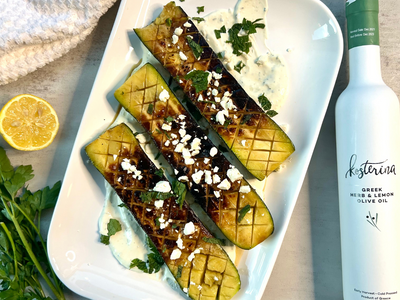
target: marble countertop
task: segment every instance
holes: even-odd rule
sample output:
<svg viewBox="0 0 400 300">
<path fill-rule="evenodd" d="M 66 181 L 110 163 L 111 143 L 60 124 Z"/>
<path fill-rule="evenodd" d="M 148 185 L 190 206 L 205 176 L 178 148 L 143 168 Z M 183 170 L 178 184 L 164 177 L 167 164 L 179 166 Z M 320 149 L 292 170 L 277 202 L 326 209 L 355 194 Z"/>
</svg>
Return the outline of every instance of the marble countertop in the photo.
<svg viewBox="0 0 400 300">
<path fill-rule="evenodd" d="M 343 60 L 317 144 L 281 249 L 273 271 L 262 299 L 306 300 L 315 299 L 342 299 L 340 243 L 334 120 L 334 109 L 337 98 L 347 85 L 348 80 L 347 61 L 348 57 L 346 51 Z M 37 152 L 23 152 L 12 149 L 1 138 L 0 145 L 5 148 L 13 165 L 31 164 L 36 175 L 29 185 L 33 191 L 62 179 L 64 175 L 77 131 L 109 37 L 119 5 L 118 1 L 100 20 L 98 25 L 88 38 L 67 54 L 46 66 L 12 83 L 0 87 L 0 106 L 16 95 L 24 93 L 34 94 L 49 101 L 58 113 L 60 124 L 59 132 L 52 146 Z M 400 35 L 400 2 L 396 0 L 380 0 L 380 34 L 382 73 L 385 82 L 400 96 Z M 345 25 L 344 0 L 322 0 L 334 14 L 344 33 Z M 66 291 L 67 299 L 85 299 L 69 291 Z M 51 217 L 50 211 L 44 218 L 46 224 L 42 227 L 47 228 Z"/>
</svg>

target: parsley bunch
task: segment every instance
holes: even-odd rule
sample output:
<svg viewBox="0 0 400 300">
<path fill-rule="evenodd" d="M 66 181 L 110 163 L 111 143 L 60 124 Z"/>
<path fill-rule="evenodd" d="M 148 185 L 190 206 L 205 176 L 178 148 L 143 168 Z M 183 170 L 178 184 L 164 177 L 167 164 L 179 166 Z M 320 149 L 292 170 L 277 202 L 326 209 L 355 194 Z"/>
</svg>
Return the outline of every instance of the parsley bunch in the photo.
<svg viewBox="0 0 400 300">
<path fill-rule="evenodd" d="M 34 193 L 24 188 L 27 181 L 34 178 L 32 166 L 20 166 L 14 169 L 9 160 L 4 149 L 0 147 L 0 264 L 0 280 L 1 299 L 19 300 L 20 299 L 33 300 L 52 299 L 46 296 L 38 278 L 40 274 L 58 299 L 64 299 L 61 283 L 51 267 L 48 256 L 45 242 L 40 232 L 41 215 L 44 210 L 55 207 L 61 185 L 60 180 L 51 188 L 47 187 Z"/>
</svg>

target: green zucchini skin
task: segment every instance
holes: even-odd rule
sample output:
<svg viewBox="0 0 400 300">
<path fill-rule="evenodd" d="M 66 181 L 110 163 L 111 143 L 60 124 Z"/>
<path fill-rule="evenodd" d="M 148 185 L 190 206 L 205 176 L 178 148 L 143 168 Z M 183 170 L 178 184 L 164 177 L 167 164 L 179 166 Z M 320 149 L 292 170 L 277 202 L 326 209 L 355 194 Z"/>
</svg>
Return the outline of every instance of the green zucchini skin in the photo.
<svg viewBox="0 0 400 300">
<path fill-rule="evenodd" d="M 159 150 L 173 168 L 177 179 L 186 183 L 196 200 L 229 240 L 239 247 L 245 249 L 250 249 L 261 243 L 273 233 L 274 225 L 272 217 L 264 202 L 243 177 L 236 179 L 228 175 L 234 168 L 220 151 L 207 137 L 169 88 L 166 82 L 152 65 L 146 64 L 135 72 L 124 84 L 115 91 L 115 97 L 128 112 L 144 127 L 154 140 Z M 193 162 L 186 159 L 182 149 L 178 151 L 178 145 L 187 137 L 185 147 L 188 151 L 196 139 L 200 142 L 198 153 L 192 156 Z M 251 208 L 242 221 L 238 220 L 242 210 L 247 206 Z M 166 92 L 170 98 L 163 101 L 159 96 Z M 206 180 L 206 171 L 213 177 L 212 182 Z M 228 188 L 220 186 L 224 181 L 230 183 Z M 203 172 L 199 180 L 195 180 L 196 174 L 199 175 L 199 171 Z M 184 126 L 185 134 L 180 134 Z M 214 180 L 214 176 L 218 176 L 219 180 Z"/>
<path fill-rule="evenodd" d="M 179 78 L 178 83 L 190 100 L 197 108 L 223 140 L 228 148 L 236 155 L 239 160 L 257 179 L 262 180 L 278 168 L 295 150 L 293 143 L 283 130 L 269 117 L 265 113 L 257 104 L 244 90 L 235 79 L 225 68 L 214 51 L 210 47 L 195 25 L 181 8 L 170 2 L 164 8 L 160 15 L 149 26 L 142 28 L 136 28 L 135 32 L 147 48 L 170 73 L 175 78 Z M 221 108 L 217 105 L 214 109 L 211 104 L 203 101 L 198 101 L 200 94 L 203 99 L 208 99 L 207 90 L 198 92 L 193 85 L 193 81 L 184 77 L 193 70 L 198 70 L 221 73 L 222 77 L 219 81 L 218 88 L 219 92 L 218 97 L 222 98 L 225 92 L 229 92 L 237 111 L 230 110 L 228 119 L 230 123 L 226 126 L 217 122 L 215 116 Z M 187 35 L 191 37 L 193 41 L 202 47 L 203 51 L 200 57 L 196 58 L 186 39 Z M 181 28 L 184 32 L 178 37 L 178 41 L 174 45 L 172 37 L 177 28 Z M 186 60 L 181 59 L 180 51 L 186 56 Z M 166 20 L 171 20 L 171 26 Z M 191 26 L 184 26 L 185 22 Z M 247 142 L 242 143 L 243 139 Z"/>
<path fill-rule="evenodd" d="M 181 209 L 177 203 L 174 196 L 165 199 L 161 208 L 154 206 L 156 198 L 145 204 L 140 198 L 141 194 L 153 190 L 157 183 L 168 180 L 164 177 L 154 173 L 158 170 L 141 148 L 129 127 L 122 123 L 106 131 L 97 139 L 84 148 L 88 156 L 94 165 L 109 183 L 149 237 L 155 246 L 173 275 L 182 289 L 187 289 L 186 293 L 192 299 L 231 299 L 241 287 L 240 277 L 236 268 L 226 253 L 220 245 L 207 242 L 202 238 L 213 238 L 212 234 L 208 231 L 188 205 L 184 202 Z M 135 178 L 121 167 L 121 163 L 125 158 L 140 171 L 140 177 Z M 189 235 L 184 234 L 185 225 L 190 222 L 194 224 L 195 232 Z M 164 229 L 155 221 L 163 215 L 165 220 L 171 220 Z M 182 253 L 178 259 L 172 259 L 171 254 L 175 249 L 180 249 Z M 177 242 L 180 236 L 184 249 L 179 248 Z M 194 257 L 191 261 L 189 257 L 192 252 Z M 199 253 L 193 253 L 195 249 L 199 249 Z M 136 255 L 132 253 L 132 259 Z M 215 276 L 219 280 L 214 280 Z"/>
</svg>

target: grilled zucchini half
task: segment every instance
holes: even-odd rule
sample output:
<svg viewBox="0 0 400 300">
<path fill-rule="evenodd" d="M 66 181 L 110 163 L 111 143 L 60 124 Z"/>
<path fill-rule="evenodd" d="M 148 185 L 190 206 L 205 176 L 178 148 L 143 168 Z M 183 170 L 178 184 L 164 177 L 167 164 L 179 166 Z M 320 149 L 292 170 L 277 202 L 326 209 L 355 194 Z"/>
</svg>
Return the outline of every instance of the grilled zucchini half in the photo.
<svg viewBox="0 0 400 300">
<path fill-rule="evenodd" d="M 117 193 L 154 244 L 183 291 L 192 299 L 231 299 L 240 288 L 240 279 L 237 269 L 221 246 L 209 241 L 214 241 L 211 233 L 207 230 L 187 204 L 183 203 L 182 208 L 177 204 L 175 196 L 168 192 L 161 192 L 155 193 L 154 190 L 158 190 L 157 186 L 169 185 L 168 181 L 161 175 L 154 174 L 158 170 L 141 148 L 130 129 L 124 123 L 108 130 L 86 147 L 86 152 L 92 162 Z M 149 195 L 155 198 L 149 200 Z"/>
<path fill-rule="evenodd" d="M 181 8 L 170 2 L 164 8 L 160 15 L 147 27 L 135 29 L 136 34 L 150 51 L 178 82 L 185 93 L 241 162 L 257 179 L 262 180 L 281 165 L 295 150 L 294 145 L 286 134 L 256 103 L 244 90 L 234 78 L 226 69 L 193 23 Z"/>
<path fill-rule="evenodd" d="M 156 69 L 151 64 L 146 64 L 134 73 L 114 94 L 117 99 L 122 105 L 150 134 L 155 141 L 160 151 L 174 169 L 179 181 L 186 182 L 195 199 L 231 242 L 244 249 L 251 249 L 266 239 L 273 231 L 274 227 L 273 220 L 268 209 L 264 203 L 239 172 L 211 142 L 171 91 L 166 83 Z"/>
</svg>

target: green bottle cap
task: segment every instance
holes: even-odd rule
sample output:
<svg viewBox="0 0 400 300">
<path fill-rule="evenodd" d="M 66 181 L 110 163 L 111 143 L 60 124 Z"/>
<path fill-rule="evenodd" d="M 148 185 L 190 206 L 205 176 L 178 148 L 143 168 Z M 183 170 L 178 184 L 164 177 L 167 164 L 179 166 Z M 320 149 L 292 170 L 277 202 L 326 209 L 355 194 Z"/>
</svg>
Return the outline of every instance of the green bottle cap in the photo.
<svg viewBox="0 0 400 300">
<path fill-rule="evenodd" d="M 379 24 L 378 20 L 379 4 L 379 0 L 347 0 L 346 3 L 347 30 L 348 42 L 348 48 L 351 49 L 355 47 L 369 45 L 379 45 Z"/>
</svg>

